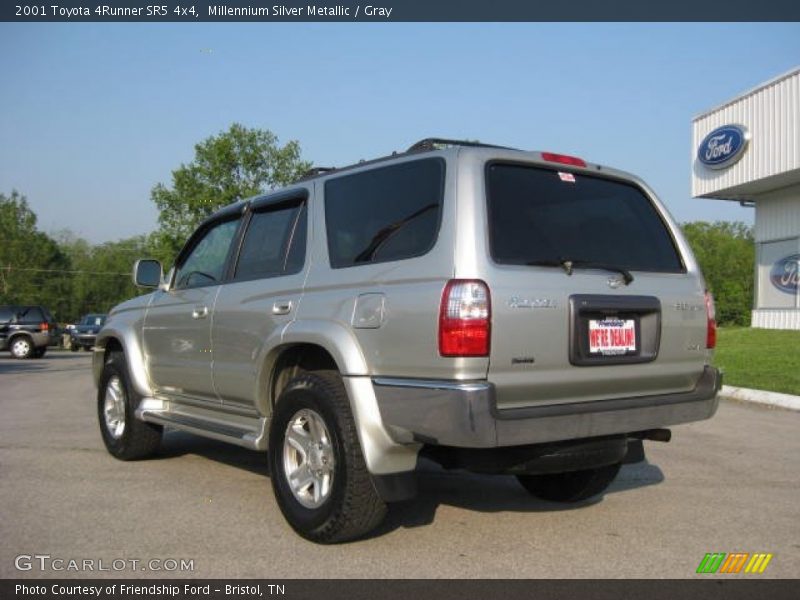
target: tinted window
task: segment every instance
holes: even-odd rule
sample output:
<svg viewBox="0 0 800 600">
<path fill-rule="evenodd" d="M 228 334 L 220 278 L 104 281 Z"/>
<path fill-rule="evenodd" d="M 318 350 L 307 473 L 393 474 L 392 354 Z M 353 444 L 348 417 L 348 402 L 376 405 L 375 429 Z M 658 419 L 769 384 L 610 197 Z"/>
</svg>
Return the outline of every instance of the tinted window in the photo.
<svg viewBox="0 0 800 600">
<path fill-rule="evenodd" d="M 328 181 L 325 186 L 325 208 L 328 243 L 331 266 L 335 268 L 396 260 L 422 255 L 431 249 L 436 239 L 439 226 L 444 183 L 444 162 L 440 159 L 427 159 L 378 168 Z"/>
<path fill-rule="evenodd" d="M 82 325 L 86 325 L 95 326 L 93 325 L 102 326 L 104 323 L 106 318 L 105 315 L 97 314 L 90 314 L 85 316 L 83 320 Z"/>
<path fill-rule="evenodd" d="M 25 323 L 34 322 L 38 323 L 46 320 L 40 308 L 34 306 L 32 307 L 19 307 L 16 317 L 16 320 L 21 323 Z"/>
<path fill-rule="evenodd" d="M 496 164 L 489 167 L 487 176 L 490 246 L 492 258 L 500 264 L 525 264 L 531 262 L 584 261 L 608 264 L 632 270 L 667 272 L 682 272 L 682 264 L 670 234 L 651 202 L 640 189 L 632 185 L 603 178 L 516 165 Z"/>
<path fill-rule="evenodd" d="M 257 212 L 252 215 L 242 246 L 236 269 L 235 279 L 248 279 L 269 277 L 299 272 L 302 268 L 305 258 L 306 234 L 306 211 L 304 205 Z"/>
<path fill-rule="evenodd" d="M 227 256 L 239 222 L 238 219 L 220 223 L 207 230 L 203 236 L 193 247 L 190 253 L 182 262 L 175 275 L 175 289 L 215 285 L 222 280 Z"/>
<path fill-rule="evenodd" d="M 11 321 L 14 315 L 14 307 L 8 306 L 0 306 L 0 322 L 6 322 Z"/>
</svg>

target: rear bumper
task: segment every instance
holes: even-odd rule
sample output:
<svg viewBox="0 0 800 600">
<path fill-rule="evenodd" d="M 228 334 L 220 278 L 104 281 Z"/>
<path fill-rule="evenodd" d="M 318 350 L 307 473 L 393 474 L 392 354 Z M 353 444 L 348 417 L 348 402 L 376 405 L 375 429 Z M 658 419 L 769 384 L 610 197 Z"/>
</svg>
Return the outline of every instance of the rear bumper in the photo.
<svg viewBox="0 0 800 600">
<path fill-rule="evenodd" d="M 374 378 L 373 383 L 382 421 L 396 442 L 403 443 L 416 442 L 470 448 L 483 448 L 532 444 L 635 432 L 710 418 L 716 412 L 718 404 L 717 393 L 722 385 L 722 376 L 716 368 L 707 365 L 695 388 L 690 392 L 675 394 L 624 398 L 507 410 L 499 410 L 496 405 L 493 384 L 485 381 L 467 382 Z"/>
</svg>

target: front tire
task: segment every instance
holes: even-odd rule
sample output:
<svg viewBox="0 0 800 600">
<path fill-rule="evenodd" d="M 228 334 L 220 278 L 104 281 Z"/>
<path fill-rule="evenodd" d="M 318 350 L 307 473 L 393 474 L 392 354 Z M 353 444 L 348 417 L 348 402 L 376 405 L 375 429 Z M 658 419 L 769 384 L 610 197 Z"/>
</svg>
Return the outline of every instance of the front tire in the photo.
<svg viewBox="0 0 800 600">
<path fill-rule="evenodd" d="M 12 356 L 17 359 L 26 359 L 31 357 L 34 352 L 34 346 L 32 340 L 25 336 L 19 336 L 12 339 L 9 348 Z"/>
<path fill-rule="evenodd" d="M 108 452 L 118 459 L 127 461 L 146 458 L 155 454 L 159 447 L 163 427 L 144 422 L 136 418 L 135 409 L 140 399 L 130 382 L 125 358 L 121 352 L 112 352 L 104 366 L 99 385 L 97 402 L 99 423 L 102 437 Z"/>
<path fill-rule="evenodd" d="M 366 466 L 346 392 L 339 374 L 331 371 L 319 371 L 299 376 L 291 380 L 281 394 L 271 420 L 269 442 L 269 457 L 272 485 L 278 505 L 289 524 L 299 535 L 314 542 L 327 544 L 348 541 L 362 536 L 377 526 L 386 515 L 386 506 L 376 490 Z"/>
<path fill-rule="evenodd" d="M 621 466 L 621 462 L 601 467 L 564 473 L 535 475 L 517 475 L 518 481 L 530 494 L 541 499 L 556 502 L 570 503 L 584 500 L 601 493 L 610 485 L 617 475 Z"/>
</svg>

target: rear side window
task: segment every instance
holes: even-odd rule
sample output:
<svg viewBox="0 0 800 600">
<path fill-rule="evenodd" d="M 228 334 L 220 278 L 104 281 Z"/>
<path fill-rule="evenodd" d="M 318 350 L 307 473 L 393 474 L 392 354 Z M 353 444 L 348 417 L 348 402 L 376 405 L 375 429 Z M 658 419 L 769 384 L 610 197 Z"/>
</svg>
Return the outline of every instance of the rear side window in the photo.
<svg viewBox="0 0 800 600">
<path fill-rule="evenodd" d="M 30 323 L 34 322 L 38 323 L 45 320 L 44 316 L 40 308 L 34 306 L 32 307 L 19 307 L 17 314 L 17 321 L 21 323 Z"/>
<path fill-rule="evenodd" d="M 501 264 L 516 264 L 555 263 L 566 260 L 609 264 L 630 270 L 658 272 L 683 272 L 683 266 L 670 232 L 647 196 L 637 186 L 613 180 L 534 167 L 508 164 L 491 164 L 487 172 L 487 194 L 489 221 L 490 252 L 494 261 Z"/>
<path fill-rule="evenodd" d="M 0 322 L 8 322 L 14 319 L 14 311 L 15 307 L 9 306 L 0 306 Z"/>
<path fill-rule="evenodd" d="M 444 185 L 444 160 L 433 158 L 392 165 L 330 180 L 325 185 L 325 213 L 330 261 L 333 268 L 339 268 L 404 259 L 425 254 L 433 247 L 438 234 Z"/>
<path fill-rule="evenodd" d="M 237 264 L 234 279 L 242 280 L 271 277 L 299 272 L 302 268 L 305 260 L 306 238 L 306 210 L 304 204 L 257 212 L 253 214 L 246 232 Z"/>
</svg>

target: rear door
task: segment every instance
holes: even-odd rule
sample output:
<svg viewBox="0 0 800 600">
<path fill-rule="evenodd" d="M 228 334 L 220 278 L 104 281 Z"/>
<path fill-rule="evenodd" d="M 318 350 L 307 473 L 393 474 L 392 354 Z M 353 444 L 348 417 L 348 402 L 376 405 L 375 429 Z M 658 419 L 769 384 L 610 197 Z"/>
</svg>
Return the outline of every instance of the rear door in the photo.
<svg viewBox="0 0 800 600">
<path fill-rule="evenodd" d="M 702 373 L 705 358 L 706 312 L 699 276 L 688 273 L 665 218 L 647 194 L 634 183 L 596 175 L 577 170 L 498 162 L 486 168 L 488 236 L 491 262 L 492 334 L 489 379 L 497 385 L 497 398 L 500 409 L 678 392 L 691 390 Z"/>
<path fill-rule="evenodd" d="M 215 388 L 223 403 L 233 406 L 252 408 L 257 394 L 259 367 L 265 360 L 265 345 L 288 323 L 295 318 L 301 298 L 305 273 L 307 230 L 306 194 L 304 189 L 302 195 L 254 201 L 233 273 L 232 280 L 221 288 L 215 306 L 212 330 L 213 358 L 213 373 Z"/>
</svg>

